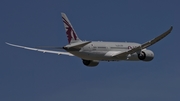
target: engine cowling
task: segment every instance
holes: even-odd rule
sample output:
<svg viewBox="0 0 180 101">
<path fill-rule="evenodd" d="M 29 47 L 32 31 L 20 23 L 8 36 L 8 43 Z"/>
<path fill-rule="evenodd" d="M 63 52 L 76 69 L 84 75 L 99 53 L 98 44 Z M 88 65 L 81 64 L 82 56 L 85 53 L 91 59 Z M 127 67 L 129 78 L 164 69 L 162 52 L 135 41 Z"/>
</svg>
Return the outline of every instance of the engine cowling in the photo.
<svg viewBox="0 0 180 101">
<path fill-rule="evenodd" d="M 139 53 L 138 54 L 138 58 L 143 61 L 149 61 L 153 60 L 154 56 L 154 53 L 150 50 L 144 50 Z"/>
<path fill-rule="evenodd" d="M 84 65 L 91 67 L 97 66 L 99 63 L 99 61 L 95 60 L 83 60 L 85 59 L 82 60 Z"/>
</svg>

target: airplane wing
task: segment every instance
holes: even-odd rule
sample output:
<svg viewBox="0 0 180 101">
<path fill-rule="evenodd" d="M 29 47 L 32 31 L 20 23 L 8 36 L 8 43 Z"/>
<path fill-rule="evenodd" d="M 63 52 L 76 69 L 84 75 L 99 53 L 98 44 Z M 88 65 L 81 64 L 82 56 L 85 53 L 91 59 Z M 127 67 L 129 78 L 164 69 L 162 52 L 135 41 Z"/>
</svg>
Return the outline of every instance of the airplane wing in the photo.
<svg viewBox="0 0 180 101">
<path fill-rule="evenodd" d="M 150 46 L 154 44 L 159 41 L 165 37 L 169 34 L 170 34 L 171 30 L 172 32 L 173 27 L 171 25 L 170 29 L 165 32 L 157 37 L 149 41 L 148 41 L 141 45 L 128 51 L 127 51 L 114 55 L 114 57 L 119 57 L 124 56 L 129 54 L 133 54 L 133 53 L 141 51 L 141 50 Z"/>
<path fill-rule="evenodd" d="M 8 45 L 16 47 L 25 49 L 30 50 L 37 51 L 45 53 L 51 53 L 55 54 L 62 55 L 75 56 L 72 54 L 67 52 L 63 52 L 51 50 L 47 50 L 38 48 L 34 48 L 22 46 L 9 43 L 6 42 L 7 45 L 8 43 Z"/>
</svg>

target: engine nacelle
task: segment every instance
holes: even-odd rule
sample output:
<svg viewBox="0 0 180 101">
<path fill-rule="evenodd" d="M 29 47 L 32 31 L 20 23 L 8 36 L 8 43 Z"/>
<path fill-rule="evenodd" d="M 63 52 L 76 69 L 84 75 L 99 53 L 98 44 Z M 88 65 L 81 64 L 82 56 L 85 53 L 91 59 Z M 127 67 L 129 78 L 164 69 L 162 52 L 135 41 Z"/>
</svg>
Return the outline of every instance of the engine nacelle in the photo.
<svg viewBox="0 0 180 101">
<path fill-rule="evenodd" d="M 82 60 L 84 65 L 91 67 L 97 66 L 99 63 L 99 61 L 95 60 L 83 60 L 85 59 Z"/>
<path fill-rule="evenodd" d="M 142 51 L 140 52 L 142 53 L 138 53 L 138 58 L 143 61 L 149 61 L 153 60 L 154 56 L 154 53 L 150 50 L 144 50 Z"/>
</svg>

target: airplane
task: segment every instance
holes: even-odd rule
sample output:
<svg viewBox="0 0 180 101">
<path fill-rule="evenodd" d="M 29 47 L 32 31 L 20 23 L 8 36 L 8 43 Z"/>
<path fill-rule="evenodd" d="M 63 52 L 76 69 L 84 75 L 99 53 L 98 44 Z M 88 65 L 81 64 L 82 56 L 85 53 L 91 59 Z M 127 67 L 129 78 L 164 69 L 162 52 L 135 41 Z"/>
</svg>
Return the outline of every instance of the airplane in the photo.
<svg viewBox="0 0 180 101">
<path fill-rule="evenodd" d="M 96 66 L 98 65 L 100 61 L 123 61 L 121 60 L 130 61 L 145 61 L 147 62 L 153 60 L 154 56 L 154 52 L 146 48 L 154 44 L 162 39 L 168 35 L 172 31 L 173 27 L 172 25 L 169 30 L 168 30 L 162 34 L 153 39 L 142 44 L 130 42 L 113 42 L 93 41 L 83 41 L 79 38 L 74 29 L 72 25 L 68 19 L 65 13 L 61 13 L 62 18 L 64 25 L 68 41 L 68 44 L 63 47 L 54 47 L 56 46 L 48 47 L 35 47 L 35 48 L 17 45 L 6 42 L 8 45 L 25 49 L 42 52 L 45 53 L 51 53 L 61 55 L 76 56 L 80 58 L 85 66 L 92 67 Z M 65 50 L 65 52 L 63 51 L 59 51 L 61 50 Z"/>
</svg>

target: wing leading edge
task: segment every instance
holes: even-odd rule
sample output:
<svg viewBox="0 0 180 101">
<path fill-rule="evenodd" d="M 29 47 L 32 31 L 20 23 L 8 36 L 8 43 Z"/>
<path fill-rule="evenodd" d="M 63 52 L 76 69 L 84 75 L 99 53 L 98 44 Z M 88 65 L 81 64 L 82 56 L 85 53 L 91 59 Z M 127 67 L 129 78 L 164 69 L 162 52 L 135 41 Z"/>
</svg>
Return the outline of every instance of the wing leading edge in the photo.
<svg viewBox="0 0 180 101">
<path fill-rule="evenodd" d="M 75 56 L 73 54 L 66 52 L 55 51 L 51 50 L 47 50 L 38 48 L 34 48 L 22 46 L 9 43 L 6 42 L 7 45 L 8 43 L 8 45 L 16 47 L 25 49 L 30 50 L 37 51 L 45 53 L 51 53 L 55 54 L 62 55 Z"/>
<path fill-rule="evenodd" d="M 173 26 L 171 26 L 170 29 L 165 32 L 157 37 L 149 41 L 148 41 L 141 45 L 128 51 L 117 54 L 112 57 L 119 57 L 124 56 L 129 54 L 133 54 L 133 53 L 141 51 L 141 50 L 150 46 L 154 44 L 159 41 L 165 37 L 169 34 L 170 34 L 171 30 L 172 32 Z"/>
</svg>

